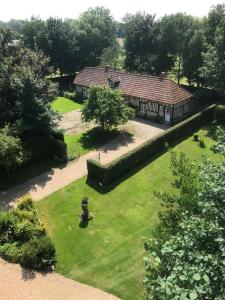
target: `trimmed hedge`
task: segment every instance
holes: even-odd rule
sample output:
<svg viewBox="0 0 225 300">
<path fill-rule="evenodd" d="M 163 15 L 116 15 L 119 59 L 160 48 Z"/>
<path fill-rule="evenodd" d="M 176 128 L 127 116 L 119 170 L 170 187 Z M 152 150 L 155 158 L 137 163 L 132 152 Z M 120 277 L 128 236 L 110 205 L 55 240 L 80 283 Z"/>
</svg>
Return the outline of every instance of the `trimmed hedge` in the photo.
<svg viewBox="0 0 225 300">
<path fill-rule="evenodd" d="M 44 158 L 49 157 L 53 157 L 55 156 L 61 160 L 67 160 L 67 145 L 60 139 L 56 139 L 56 138 L 52 136 L 44 135 L 45 136 L 40 136 L 27 139 L 24 144 L 25 144 L 25 149 L 28 150 L 31 154 L 31 161 L 36 162 L 41 160 Z"/>
<path fill-rule="evenodd" d="M 202 111 L 194 115 L 182 122 L 168 129 L 164 132 L 158 135 L 154 138 L 149 140 L 135 149 L 130 151 L 124 155 L 110 163 L 105 166 L 101 164 L 94 160 L 87 160 L 88 178 L 98 183 L 105 185 L 112 183 L 115 180 L 129 171 L 140 163 L 146 160 L 151 158 L 155 154 L 161 152 L 167 148 L 167 144 L 171 144 L 180 139 L 191 134 L 205 124 L 209 122 L 213 121 L 214 114 L 214 110 L 216 105 L 214 104 Z"/>
<path fill-rule="evenodd" d="M 221 105 L 223 104 L 219 105 L 215 108 L 215 118 L 219 123 L 224 124 L 225 124 L 225 105 Z"/>
</svg>

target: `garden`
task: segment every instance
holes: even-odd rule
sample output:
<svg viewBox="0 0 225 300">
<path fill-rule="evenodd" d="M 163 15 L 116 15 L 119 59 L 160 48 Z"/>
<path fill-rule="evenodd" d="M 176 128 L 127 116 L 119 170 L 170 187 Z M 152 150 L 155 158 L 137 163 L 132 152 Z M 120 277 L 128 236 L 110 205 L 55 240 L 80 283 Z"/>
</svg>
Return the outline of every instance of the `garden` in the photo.
<svg viewBox="0 0 225 300">
<path fill-rule="evenodd" d="M 56 271 L 70 278 L 99 288 L 125 299 L 141 299 L 143 294 L 144 264 L 143 258 L 144 254 L 144 242 L 147 237 L 151 236 L 158 222 L 158 213 L 163 209 L 160 200 L 154 196 L 154 191 L 176 192 L 171 184 L 174 178 L 170 170 L 170 152 L 168 151 L 131 176 L 127 176 L 124 181 L 110 191 L 101 193 L 90 187 L 86 182 L 86 178 L 81 179 L 56 192 L 36 204 L 40 217 L 55 245 L 57 256 Z M 205 154 L 209 155 L 215 161 L 219 157 L 210 150 L 214 142 L 215 125 L 202 129 L 194 136 L 188 138 L 176 146 L 175 150 L 185 152 L 190 158 L 198 160 Z M 89 197 L 89 208 L 94 218 L 84 226 L 79 226 L 81 209 L 80 202 L 83 197 Z M 199 141 L 203 142 L 203 146 Z"/>
</svg>

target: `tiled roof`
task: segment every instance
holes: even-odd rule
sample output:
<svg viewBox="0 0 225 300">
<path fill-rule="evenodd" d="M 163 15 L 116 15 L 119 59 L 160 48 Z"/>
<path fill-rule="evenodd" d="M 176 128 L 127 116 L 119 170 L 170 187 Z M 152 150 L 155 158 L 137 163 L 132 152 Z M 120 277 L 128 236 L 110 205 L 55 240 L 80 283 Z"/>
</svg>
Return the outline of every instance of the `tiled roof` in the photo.
<svg viewBox="0 0 225 300">
<path fill-rule="evenodd" d="M 80 85 L 85 87 L 89 87 L 91 85 L 108 85 L 108 79 L 110 76 L 115 77 L 120 79 L 120 83 L 118 87 L 122 92 L 126 96 L 131 96 L 158 102 L 170 104 L 175 104 L 190 98 L 192 94 L 171 80 L 154 76 L 143 75 L 121 72 L 123 71 L 118 71 L 110 70 L 106 71 L 105 68 L 95 67 L 87 67 L 80 72 L 76 77 L 74 81 L 75 85 Z"/>
</svg>

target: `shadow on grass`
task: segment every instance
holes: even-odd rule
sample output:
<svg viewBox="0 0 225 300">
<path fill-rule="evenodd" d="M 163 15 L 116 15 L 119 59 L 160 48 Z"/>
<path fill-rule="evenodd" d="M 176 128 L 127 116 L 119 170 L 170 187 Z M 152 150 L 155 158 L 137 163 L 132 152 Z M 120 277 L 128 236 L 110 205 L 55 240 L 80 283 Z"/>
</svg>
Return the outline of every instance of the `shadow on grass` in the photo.
<svg viewBox="0 0 225 300">
<path fill-rule="evenodd" d="M 132 134 L 126 132 L 122 132 L 116 129 L 108 131 L 103 131 L 100 127 L 96 127 L 92 129 L 91 129 L 86 132 L 83 133 L 79 140 L 79 142 L 84 149 L 91 150 L 100 148 L 111 141 L 116 139 L 116 138 L 121 136 L 121 138 L 110 146 L 109 144 L 106 150 L 113 150 L 118 148 L 119 147 L 129 143 L 132 141 Z"/>
<path fill-rule="evenodd" d="M 128 179 L 132 176 L 134 175 L 142 169 L 168 151 L 168 147 L 166 150 L 165 148 L 160 151 L 152 155 L 148 158 L 139 163 L 134 167 L 130 170 L 118 177 L 116 180 L 112 181 L 112 183 L 104 185 L 100 185 L 96 180 L 87 177 L 86 184 L 93 188 L 97 191 L 102 194 L 106 194 L 111 191 L 124 181 Z M 185 140 L 193 135 L 193 131 L 191 133 L 181 138 L 174 142 L 169 145 L 169 149 L 173 148 L 174 147 L 178 144 Z"/>
</svg>

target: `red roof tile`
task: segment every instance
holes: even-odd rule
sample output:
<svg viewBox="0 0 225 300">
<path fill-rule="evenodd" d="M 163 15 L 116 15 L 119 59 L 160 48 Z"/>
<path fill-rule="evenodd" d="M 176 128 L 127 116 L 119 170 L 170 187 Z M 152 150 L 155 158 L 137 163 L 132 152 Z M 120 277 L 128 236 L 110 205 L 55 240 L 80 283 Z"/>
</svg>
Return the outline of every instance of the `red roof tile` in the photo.
<svg viewBox="0 0 225 300">
<path fill-rule="evenodd" d="M 120 79 L 120 83 L 118 87 L 122 92 L 126 96 L 131 96 L 148 100 L 170 104 L 175 104 L 190 98 L 192 94 L 171 80 L 154 76 L 142 75 L 137 74 L 127 73 L 120 71 L 108 70 L 106 72 L 104 68 L 96 67 L 87 67 L 80 72 L 76 77 L 74 81 L 75 85 L 80 85 L 85 87 L 89 87 L 91 85 L 108 85 L 108 79 L 110 76 L 115 77 Z"/>
</svg>

